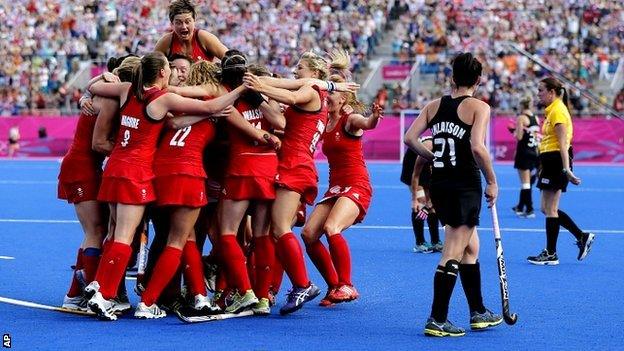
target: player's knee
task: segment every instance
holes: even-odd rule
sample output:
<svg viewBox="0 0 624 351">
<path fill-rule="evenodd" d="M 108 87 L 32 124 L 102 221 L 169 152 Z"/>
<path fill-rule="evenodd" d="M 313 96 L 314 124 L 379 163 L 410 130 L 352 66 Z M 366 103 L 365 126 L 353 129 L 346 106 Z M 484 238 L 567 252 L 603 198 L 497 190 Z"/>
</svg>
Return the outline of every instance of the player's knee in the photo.
<svg viewBox="0 0 624 351">
<path fill-rule="evenodd" d="M 459 261 L 453 259 L 449 259 L 444 265 L 438 265 L 437 270 L 437 272 L 453 275 L 457 276 L 459 269 Z"/>
<path fill-rule="evenodd" d="M 304 244 L 308 245 L 312 243 L 317 240 L 318 240 L 316 233 L 308 227 L 304 227 L 301 234 L 301 237 L 304 243 Z"/>
<path fill-rule="evenodd" d="M 342 227 L 337 224 L 338 223 L 326 222 L 323 227 L 323 230 L 328 236 L 339 233 L 342 231 Z"/>
</svg>

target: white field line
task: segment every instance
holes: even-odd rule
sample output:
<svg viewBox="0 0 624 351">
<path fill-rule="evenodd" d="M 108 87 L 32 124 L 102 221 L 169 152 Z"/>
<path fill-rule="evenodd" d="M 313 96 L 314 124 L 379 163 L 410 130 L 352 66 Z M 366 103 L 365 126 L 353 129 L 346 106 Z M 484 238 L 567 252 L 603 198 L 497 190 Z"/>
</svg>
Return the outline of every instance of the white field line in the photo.
<svg viewBox="0 0 624 351">
<path fill-rule="evenodd" d="M 36 219 L 12 219 L 0 218 L 0 223 L 33 223 L 56 224 L 78 224 L 78 220 L 58 220 Z M 356 229 L 373 230 L 411 230 L 412 226 L 384 225 L 356 225 L 352 227 Z M 502 232 L 537 232 L 542 233 L 546 231 L 543 227 L 537 228 L 520 228 L 506 227 L 501 229 Z M 604 234 L 624 234 L 624 230 L 596 229 L 586 229 L 590 232 Z M 489 227 L 483 227 L 479 226 L 477 230 L 484 231 L 493 231 L 493 228 Z M 440 229 L 444 229 L 441 226 Z"/>
</svg>

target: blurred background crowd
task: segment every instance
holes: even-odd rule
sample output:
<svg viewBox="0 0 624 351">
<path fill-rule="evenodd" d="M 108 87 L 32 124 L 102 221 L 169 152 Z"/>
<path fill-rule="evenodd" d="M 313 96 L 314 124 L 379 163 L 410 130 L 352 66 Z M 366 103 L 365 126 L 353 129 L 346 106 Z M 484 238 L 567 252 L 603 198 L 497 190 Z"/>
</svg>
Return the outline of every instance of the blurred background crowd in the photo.
<svg viewBox="0 0 624 351">
<path fill-rule="evenodd" d="M 419 109 L 429 98 L 449 89 L 450 57 L 460 51 L 471 51 L 479 56 L 485 64 L 484 77 L 478 96 L 500 111 L 512 111 L 523 94 L 533 94 L 538 78 L 548 73 L 545 69 L 510 49 L 507 42 L 524 49 L 557 71 L 573 79 L 581 89 L 592 89 L 606 103 L 624 111 L 624 93 L 608 91 L 624 47 L 624 9 L 621 1 L 544 0 L 500 1 L 468 0 L 440 1 L 418 0 L 400 1 L 278 0 L 240 1 L 234 0 L 200 0 L 196 27 L 213 32 L 227 47 L 240 49 L 253 61 L 268 65 L 275 73 L 288 76 L 300 53 L 307 50 L 325 52 L 338 46 L 351 52 L 356 79 L 361 83 L 367 78 L 370 61 L 383 58 L 380 47 L 389 46 L 391 61 L 418 63 L 420 89 L 413 91 L 404 85 L 389 82 L 379 89 L 376 98 L 388 110 Z M 0 65 L 0 115 L 41 114 L 74 114 L 82 91 L 71 81 L 78 73 L 104 63 L 109 57 L 151 51 L 159 37 L 171 28 L 167 13 L 168 0 L 129 1 L 125 0 L 15 0 L 0 2 L 0 50 L 5 56 Z M 597 108 L 577 92 L 573 92 L 571 103 L 577 112 L 586 112 Z"/>
</svg>

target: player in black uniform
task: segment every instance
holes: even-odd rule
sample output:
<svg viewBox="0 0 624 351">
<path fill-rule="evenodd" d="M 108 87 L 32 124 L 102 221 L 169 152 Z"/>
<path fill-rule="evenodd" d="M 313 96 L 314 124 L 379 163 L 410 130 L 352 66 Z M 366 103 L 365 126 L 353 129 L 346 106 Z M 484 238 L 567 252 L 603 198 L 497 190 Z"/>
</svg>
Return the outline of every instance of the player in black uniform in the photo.
<svg viewBox="0 0 624 351">
<path fill-rule="evenodd" d="M 441 252 L 443 244 L 439 236 L 437 215 L 431 202 L 429 189 L 431 182 L 431 171 L 432 163 L 425 160 L 409 148 L 405 153 L 402 165 L 401 182 L 407 185 L 410 189 L 412 199 L 411 204 L 411 219 L 415 240 L 414 253 L 424 253 Z M 428 226 L 431 239 L 431 243 L 426 243 L 424 235 L 424 222 L 426 219 Z M 432 146 L 432 137 L 424 137 L 421 140 L 430 150 Z"/>
<path fill-rule="evenodd" d="M 431 191 L 432 202 L 440 220 L 445 226 L 445 241 L 441 259 L 434 277 L 434 295 L 431 314 L 425 326 L 424 334 L 432 336 L 461 336 L 465 334 L 464 329 L 456 327 L 447 319 L 449 303 L 458 273 L 470 308 L 470 325 L 473 331 L 499 325 L 504 319 L 485 308 L 482 301 L 480 268 L 478 260 L 479 248 L 479 238 L 475 227 L 479 224 L 482 188 L 479 168 L 486 180 L 485 196 L 490 207 L 494 204 L 498 194 L 498 188 L 489 153 L 484 143 L 491 108 L 484 102 L 472 97 L 479 83 L 482 70 L 482 64 L 469 53 L 461 53 L 453 59 L 453 78 L 454 88 L 452 94 L 428 103 L 406 133 L 406 144 L 424 158 L 433 161 Z M 418 139 L 427 127 L 431 130 L 433 138 L 433 152 L 427 149 Z"/>
<path fill-rule="evenodd" d="M 520 101 L 521 112 L 517 119 L 515 128 L 511 131 L 518 141 L 514 161 L 514 166 L 518 171 L 521 184 L 519 203 L 511 209 L 519 216 L 526 218 L 535 218 L 532 199 L 532 185 L 534 178 L 534 173 L 538 165 L 538 142 L 539 122 L 537 116 L 533 114 L 531 109 L 533 102 L 531 97 L 527 96 Z"/>
</svg>

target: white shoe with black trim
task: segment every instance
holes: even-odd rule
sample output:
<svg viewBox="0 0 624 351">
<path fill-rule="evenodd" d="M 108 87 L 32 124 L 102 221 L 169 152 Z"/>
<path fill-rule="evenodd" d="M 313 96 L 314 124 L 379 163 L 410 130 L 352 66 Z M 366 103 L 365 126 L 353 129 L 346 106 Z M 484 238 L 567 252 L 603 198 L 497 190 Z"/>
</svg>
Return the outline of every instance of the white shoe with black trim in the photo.
<svg viewBox="0 0 624 351">
<path fill-rule="evenodd" d="M 212 300 L 206 296 L 199 294 L 194 297 L 194 303 L 193 308 L 198 311 L 202 311 L 202 310 L 208 313 L 216 313 L 221 311 L 221 309 L 215 304 L 214 304 Z"/>
<path fill-rule="evenodd" d="M 112 321 L 117 320 L 117 316 L 114 314 L 113 303 L 109 300 L 105 299 L 98 290 L 88 302 L 88 306 L 91 311 L 97 314 L 99 319 Z"/>
<path fill-rule="evenodd" d="M 67 310 L 72 310 L 86 312 L 88 311 L 87 302 L 86 298 L 82 295 L 79 295 L 75 297 L 70 297 L 66 295 L 65 294 L 63 301 L 62 308 L 69 309 Z"/>
<path fill-rule="evenodd" d="M 134 314 L 135 318 L 144 319 L 156 319 L 166 317 L 167 313 L 160 309 L 158 305 L 155 303 L 148 307 L 145 303 L 141 302 L 137 305 L 137 307 Z"/>
</svg>

